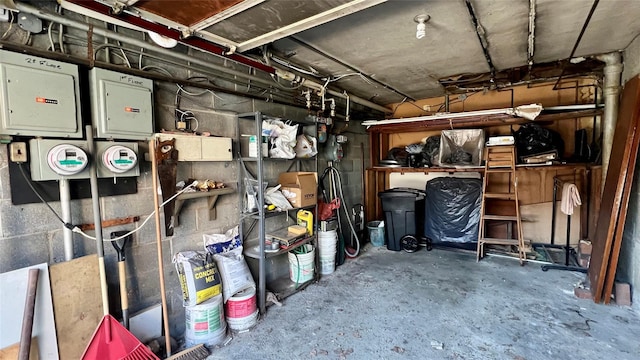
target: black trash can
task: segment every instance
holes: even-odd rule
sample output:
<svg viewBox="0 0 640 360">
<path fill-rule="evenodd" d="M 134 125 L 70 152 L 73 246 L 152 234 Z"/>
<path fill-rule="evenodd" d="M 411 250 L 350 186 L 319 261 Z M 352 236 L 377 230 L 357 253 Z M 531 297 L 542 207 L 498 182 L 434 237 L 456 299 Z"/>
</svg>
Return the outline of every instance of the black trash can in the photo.
<svg viewBox="0 0 640 360">
<path fill-rule="evenodd" d="M 424 192 L 415 189 L 405 188 L 393 188 L 377 194 L 381 199 L 385 219 L 385 238 L 388 250 L 399 251 L 402 249 L 401 238 L 406 235 L 420 236 L 423 232 L 422 225 L 422 219 L 424 215 Z"/>
</svg>

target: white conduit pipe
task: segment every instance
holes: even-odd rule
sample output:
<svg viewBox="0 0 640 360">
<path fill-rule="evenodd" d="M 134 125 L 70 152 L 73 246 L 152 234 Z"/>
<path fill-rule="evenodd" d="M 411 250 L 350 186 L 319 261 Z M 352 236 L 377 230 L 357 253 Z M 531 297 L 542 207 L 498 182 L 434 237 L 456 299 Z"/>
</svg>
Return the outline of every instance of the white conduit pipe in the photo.
<svg viewBox="0 0 640 360">
<path fill-rule="evenodd" d="M 603 130 L 602 163 L 602 191 L 604 188 L 607 171 L 610 160 L 613 140 L 618 114 L 620 85 L 623 66 L 621 62 L 621 56 L 619 52 L 610 53 L 596 56 L 596 59 L 602 61 L 606 64 L 604 70 L 604 87 L 603 91 L 604 103 L 604 113 L 601 122 L 601 126 Z"/>
<path fill-rule="evenodd" d="M 61 217 L 64 222 L 68 224 L 72 224 L 71 211 L 71 203 L 69 179 L 64 178 L 59 179 L 59 188 L 61 211 Z M 71 230 L 63 226 L 63 243 L 64 255 L 65 261 L 69 261 L 73 259 L 74 254 L 73 241 L 73 234 Z"/>
<path fill-rule="evenodd" d="M 234 70 L 224 66 L 218 65 L 177 52 L 173 52 L 161 47 L 153 45 L 141 40 L 133 38 L 102 28 L 94 27 L 92 32 L 99 36 L 106 37 L 140 48 L 195 64 L 217 71 L 222 72 L 268 85 L 274 84 L 268 79 L 258 77 L 245 72 Z M 22 3 L 16 4 L 18 10 L 27 13 L 32 14 L 42 19 L 55 22 L 65 26 L 85 31 L 89 31 L 89 25 L 85 23 L 77 21 Z M 357 96 L 351 95 L 351 101 L 362 105 L 372 109 L 386 113 L 391 113 L 391 109 L 382 106 Z M 303 85 L 316 90 L 322 89 L 324 85 L 308 79 L 303 79 Z M 346 97 L 341 92 L 329 89 L 325 89 L 327 93 L 344 99 Z M 286 76 L 294 76 L 296 75 L 284 70 L 277 69 L 276 74 L 281 77 Z"/>
</svg>

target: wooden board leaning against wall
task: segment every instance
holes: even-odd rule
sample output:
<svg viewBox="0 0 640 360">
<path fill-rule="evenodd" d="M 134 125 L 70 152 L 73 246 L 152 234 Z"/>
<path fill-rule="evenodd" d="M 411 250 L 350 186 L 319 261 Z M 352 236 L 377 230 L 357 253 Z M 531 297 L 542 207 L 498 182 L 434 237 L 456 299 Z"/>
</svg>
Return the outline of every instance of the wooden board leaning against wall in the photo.
<svg viewBox="0 0 640 360">
<path fill-rule="evenodd" d="M 593 232 L 600 201 L 600 167 L 594 164 L 569 164 L 519 168 L 517 174 L 520 187 L 521 208 L 531 206 L 531 212 L 543 211 L 542 215 L 525 218 L 525 237 L 527 228 L 548 233 L 542 240 L 538 234 L 536 241 L 550 240 L 550 223 L 554 176 L 559 176 L 568 181 L 576 183 L 581 192 L 583 200 L 579 216 L 573 216 L 577 227 L 572 226 L 572 239 L 587 239 Z M 562 83 L 559 90 L 553 90 L 553 84 L 517 87 L 510 91 L 490 91 L 470 94 L 464 101 L 457 100 L 457 95 L 451 95 L 450 112 L 469 111 L 508 107 L 534 103 L 540 103 L 544 107 L 579 104 L 593 104 L 595 96 L 597 82 L 593 79 L 581 79 Z M 416 172 L 427 173 L 435 171 L 427 168 L 408 168 L 394 169 L 375 167 L 380 159 L 384 159 L 389 149 L 419 142 L 426 137 L 440 134 L 441 129 L 430 130 L 423 127 L 411 130 L 377 132 L 374 127 L 370 129 L 371 161 L 372 167 L 367 170 L 365 187 L 366 191 L 366 212 L 368 221 L 383 218 L 380 201 L 376 193 L 389 188 L 391 174 Z M 564 158 L 570 158 L 574 151 L 575 131 L 581 129 L 587 129 L 587 139 L 591 142 L 595 124 L 596 139 L 600 133 L 600 116 L 594 117 L 590 116 L 538 123 L 542 126 L 558 132 L 563 138 L 565 145 Z M 443 110 L 444 97 L 420 100 L 411 104 L 403 103 L 394 105 L 395 112 L 393 118 L 422 116 Z M 474 126 L 485 130 L 485 136 L 504 135 L 518 129 L 519 125 L 502 125 L 488 127 Z M 558 210 L 555 243 L 564 243 L 566 222 L 563 214 Z M 505 177 L 503 184 L 498 183 L 494 186 L 506 186 L 507 182 Z M 464 169 L 461 171 L 478 171 L 473 169 Z M 561 195 L 561 188 L 558 192 L 558 202 Z M 426 107 L 431 111 L 420 111 Z M 496 207 L 500 208 L 500 204 L 496 203 Z"/>
</svg>

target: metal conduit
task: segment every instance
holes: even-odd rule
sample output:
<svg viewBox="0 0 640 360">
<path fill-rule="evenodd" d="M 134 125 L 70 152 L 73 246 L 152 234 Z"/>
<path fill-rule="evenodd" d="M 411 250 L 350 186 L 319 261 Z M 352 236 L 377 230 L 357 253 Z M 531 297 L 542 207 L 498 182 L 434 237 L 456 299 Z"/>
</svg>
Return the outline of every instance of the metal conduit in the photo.
<svg viewBox="0 0 640 360">
<path fill-rule="evenodd" d="M 239 77 L 264 84 L 273 85 L 271 81 L 251 74 L 231 69 L 221 65 L 216 65 L 200 59 L 176 52 L 173 52 L 161 47 L 150 44 L 144 41 L 126 36 L 112 31 L 97 27 L 93 27 L 92 30 L 95 35 L 106 37 L 121 42 L 166 56 L 181 60 L 216 71 L 222 72 Z M 16 7 L 20 11 L 31 14 L 48 21 L 56 22 L 65 26 L 85 31 L 91 29 L 88 24 L 73 20 L 35 7 L 24 3 L 16 3 Z M 391 113 L 391 109 L 382 106 L 354 95 L 350 95 L 350 101 L 384 113 Z M 324 85 L 308 79 L 304 78 L 302 85 L 317 90 L 322 89 Z M 327 88 L 326 92 L 334 96 L 346 99 L 345 95 L 340 91 Z M 286 70 L 282 70 L 278 69 L 277 73 L 294 75 Z"/>
</svg>

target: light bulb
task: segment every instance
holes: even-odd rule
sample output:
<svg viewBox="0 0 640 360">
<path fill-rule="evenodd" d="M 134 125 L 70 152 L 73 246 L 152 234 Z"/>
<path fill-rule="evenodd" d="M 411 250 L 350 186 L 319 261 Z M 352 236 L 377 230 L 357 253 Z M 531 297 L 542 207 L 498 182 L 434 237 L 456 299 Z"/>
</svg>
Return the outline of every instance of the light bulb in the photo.
<svg viewBox="0 0 640 360">
<path fill-rule="evenodd" d="M 419 39 L 421 39 L 425 37 L 426 33 L 426 25 L 423 23 L 425 22 L 421 22 L 417 24 L 416 38 Z"/>
<path fill-rule="evenodd" d="M 416 33 L 416 37 L 417 39 L 421 39 L 425 37 L 426 33 L 426 23 L 430 18 L 430 16 L 425 14 L 419 14 L 414 17 L 414 22 L 418 23 L 417 24 Z"/>
</svg>

